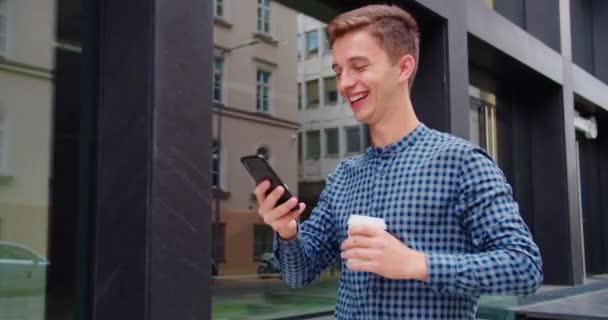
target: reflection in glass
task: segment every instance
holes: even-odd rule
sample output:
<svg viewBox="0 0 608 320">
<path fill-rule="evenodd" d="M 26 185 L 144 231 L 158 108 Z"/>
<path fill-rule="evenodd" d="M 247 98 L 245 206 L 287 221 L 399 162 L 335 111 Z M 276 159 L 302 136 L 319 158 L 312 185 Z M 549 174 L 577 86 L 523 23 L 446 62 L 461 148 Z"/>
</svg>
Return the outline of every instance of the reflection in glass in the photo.
<svg viewBox="0 0 608 320">
<path fill-rule="evenodd" d="M 256 154 L 265 157 L 293 194 L 297 195 L 310 208 L 314 207 L 324 181 L 344 152 L 340 138 L 344 127 L 358 125 L 352 118 L 349 108 L 340 108 L 334 72 L 327 63 L 332 56 L 319 54 L 325 38 L 321 39 L 323 24 L 275 2 L 267 0 L 238 0 L 239 10 L 230 10 L 230 27 L 216 19 L 214 26 L 214 42 L 216 54 L 228 48 L 237 48 L 224 55 L 223 68 L 216 68 L 213 78 L 218 79 L 220 69 L 222 85 L 214 85 L 215 92 L 221 90 L 222 105 L 214 105 L 214 138 L 222 150 L 217 156 L 213 150 L 213 159 L 220 158 L 214 165 L 220 167 L 221 177 L 213 176 L 215 182 L 219 179 L 223 189 L 212 194 L 220 204 L 215 206 L 212 216 L 214 247 L 219 254 L 212 260 L 213 290 L 213 319 L 266 319 L 331 310 L 335 307 L 339 264 L 324 273 L 319 281 L 302 290 L 289 290 L 281 278 L 272 258 L 272 249 L 275 233 L 257 214 L 258 207 L 254 192 L 255 184 L 240 162 L 241 156 Z M 333 110 L 336 114 L 329 118 L 325 110 Z M 223 0 L 225 6 L 235 2 Z M 324 110 L 325 104 L 334 106 Z M 332 155 L 326 159 L 322 154 Z"/>
<path fill-rule="evenodd" d="M 484 148 L 495 161 L 498 161 L 497 114 L 496 113 L 496 99 L 494 95 L 481 90 L 470 85 L 469 91 L 470 95 L 470 141 Z"/>
<path fill-rule="evenodd" d="M 48 255 L 48 234 L 52 99 L 53 81 L 52 74 L 54 57 L 53 50 L 55 1 L 15 0 L 0 0 L 0 286 L 0 319 L 43 319 L 45 310 L 46 273 L 49 266 Z"/>
</svg>

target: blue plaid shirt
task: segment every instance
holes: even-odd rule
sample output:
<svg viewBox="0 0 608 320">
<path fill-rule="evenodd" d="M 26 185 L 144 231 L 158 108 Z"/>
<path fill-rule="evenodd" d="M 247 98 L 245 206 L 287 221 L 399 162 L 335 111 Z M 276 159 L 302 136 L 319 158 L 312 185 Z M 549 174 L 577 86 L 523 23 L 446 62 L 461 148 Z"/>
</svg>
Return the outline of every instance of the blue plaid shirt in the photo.
<svg viewBox="0 0 608 320">
<path fill-rule="evenodd" d="M 275 257 L 285 281 L 292 287 L 301 287 L 310 283 L 327 267 L 333 265 L 340 256 L 340 245 L 347 237 L 347 220 L 352 213 L 385 218 L 389 232 L 411 248 L 426 253 L 429 273 L 428 283 L 416 280 L 391 280 L 372 273 L 350 271 L 343 260 L 335 314 L 337 319 L 474 319 L 477 308 L 477 300 L 481 294 L 505 294 L 522 295 L 534 292 L 542 280 L 542 263 L 539 251 L 519 213 L 518 206 L 512 197 L 512 191 L 500 170 L 482 149 L 454 136 L 436 131 L 422 124 L 404 138 L 383 148 L 369 147 L 365 154 L 342 161 L 331 175 L 310 218 L 300 225 L 297 237 L 289 242 L 275 237 L 274 249 Z"/>
</svg>

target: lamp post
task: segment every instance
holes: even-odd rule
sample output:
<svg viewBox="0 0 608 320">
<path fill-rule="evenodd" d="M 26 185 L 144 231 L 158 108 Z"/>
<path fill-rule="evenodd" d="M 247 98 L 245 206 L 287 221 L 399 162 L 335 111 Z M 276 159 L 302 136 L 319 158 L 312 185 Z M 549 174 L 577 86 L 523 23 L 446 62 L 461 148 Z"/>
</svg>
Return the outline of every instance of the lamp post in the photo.
<svg viewBox="0 0 608 320">
<path fill-rule="evenodd" d="M 218 241 L 220 236 L 221 228 L 221 220 L 220 209 L 221 199 L 220 199 L 222 190 L 221 185 L 221 161 L 222 139 L 222 112 L 223 104 L 217 104 L 217 131 L 215 151 L 217 155 L 216 159 L 217 163 L 216 174 L 217 178 L 216 185 L 214 186 L 215 214 L 214 212 L 215 220 L 213 226 L 215 232 L 212 233 L 213 253 L 213 257 L 216 265 L 216 269 L 219 275 L 219 263 L 218 259 L 219 253 Z M 227 49 L 222 49 L 220 56 L 224 64 L 227 56 L 234 51 L 246 47 L 252 46 L 258 44 L 261 40 L 253 39 L 249 41 L 232 47 Z"/>
</svg>

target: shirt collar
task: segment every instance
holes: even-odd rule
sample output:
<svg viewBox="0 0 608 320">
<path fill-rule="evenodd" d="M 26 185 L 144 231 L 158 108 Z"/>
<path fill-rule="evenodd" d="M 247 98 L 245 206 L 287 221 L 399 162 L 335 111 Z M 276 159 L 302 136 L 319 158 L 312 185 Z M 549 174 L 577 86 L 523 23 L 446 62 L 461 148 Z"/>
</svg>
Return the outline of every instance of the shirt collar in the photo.
<svg viewBox="0 0 608 320">
<path fill-rule="evenodd" d="M 379 147 L 371 146 L 367 148 L 366 153 L 370 155 L 377 156 L 387 156 L 396 154 L 405 151 L 406 149 L 414 144 L 423 136 L 429 131 L 428 127 L 421 122 L 416 128 L 399 140 L 388 145 L 383 148 Z"/>
</svg>

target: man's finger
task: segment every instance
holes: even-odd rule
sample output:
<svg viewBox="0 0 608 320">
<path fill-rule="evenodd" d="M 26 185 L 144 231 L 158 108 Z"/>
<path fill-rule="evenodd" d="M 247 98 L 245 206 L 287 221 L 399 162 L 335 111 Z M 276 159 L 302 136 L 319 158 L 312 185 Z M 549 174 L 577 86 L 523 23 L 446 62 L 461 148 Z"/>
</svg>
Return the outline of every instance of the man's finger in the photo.
<svg viewBox="0 0 608 320">
<path fill-rule="evenodd" d="M 379 257 L 380 253 L 379 251 L 375 249 L 363 248 L 352 248 L 341 253 L 341 258 L 346 259 L 374 260 Z"/>
<path fill-rule="evenodd" d="M 259 209 L 265 212 L 268 212 L 274 209 L 278 200 L 285 191 L 283 187 L 279 186 L 278 186 L 269 194 L 261 204 Z"/>
<path fill-rule="evenodd" d="M 267 179 L 256 186 L 255 190 L 255 194 L 258 202 L 260 205 L 266 198 L 266 193 L 271 184 Z"/>
<path fill-rule="evenodd" d="M 347 260 L 347 268 L 353 271 L 369 272 L 377 274 L 380 266 L 378 262 L 373 260 L 354 260 L 350 259 L 352 260 Z"/>
<path fill-rule="evenodd" d="M 273 224 L 280 225 L 284 225 L 299 217 L 302 214 L 306 207 L 304 203 L 299 204 L 300 208 L 298 210 L 292 211 L 274 221 Z"/>
<path fill-rule="evenodd" d="M 354 236 L 350 236 L 342 243 L 341 248 L 344 252 L 344 250 L 348 250 L 354 248 L 367 248 L 376 247 L 376 240 L 373 238 L 365 236 L 360 236 L 356 235 Z"/>
<path fill-rule="evenodd" d="M 265 217 L 266 221 L 270 221 L 266 223 L 271 223 L 276 220 L 280 219 L 288 214 L 295 208 L 298 203 L 297 198 L 293 197 L 287 201 L 268 212 L 267 217 Z"/>
</svg>

